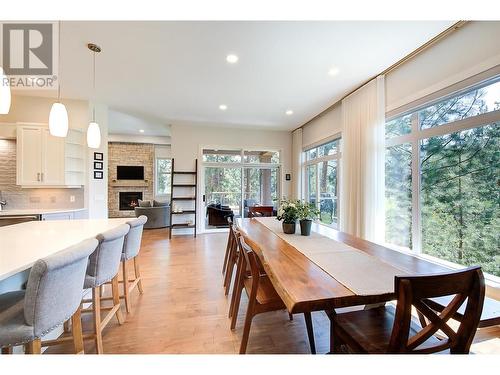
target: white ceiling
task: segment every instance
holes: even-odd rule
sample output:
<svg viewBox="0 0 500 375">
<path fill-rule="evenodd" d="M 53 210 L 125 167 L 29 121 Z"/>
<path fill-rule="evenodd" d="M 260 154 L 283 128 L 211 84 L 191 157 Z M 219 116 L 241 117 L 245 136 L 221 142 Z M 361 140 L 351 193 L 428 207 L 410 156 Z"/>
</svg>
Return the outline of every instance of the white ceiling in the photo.
<svg viewBox="0 0 500 375">
<path fill-rule="evenodd" d="M 91 63 L 92 57 L 85 44 L 93 41 L 104 49 L 97 59 L 97 98 L 117 111 L 151 119 L 160 126 L 177 122 L 199 122 L 238 127 L 257 127 L 280 130 L 294 129 L 317 114 L 368 78 L 382 71 L 451 25 L 452 21 L 403 21 L 253 22 L 93 22 L 62 22 L 61 93 L 66 98 L 87 99 L 92 97 Z M 230 52 L 239 56 L 238 63 L 231 65 L 225 59 Z M 333 67 L 339 68 L 339 74 L 331 78 L 327 72 Z M 219 109 L 220 103 L 228 106 L 226 112 Z M 295 113 L 291 116 L 284 115 L 289 108 Z"/>
</svg>

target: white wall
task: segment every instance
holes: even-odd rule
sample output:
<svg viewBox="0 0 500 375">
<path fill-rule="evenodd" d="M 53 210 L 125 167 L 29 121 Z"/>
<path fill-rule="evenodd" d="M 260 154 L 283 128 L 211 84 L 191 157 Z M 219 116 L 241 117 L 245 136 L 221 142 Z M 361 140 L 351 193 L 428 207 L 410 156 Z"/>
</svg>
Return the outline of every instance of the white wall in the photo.
<svg viewBox="0 0 500 375">
<path fill-rule="evenodd" d="M 269 131 L 257 129 L 243 129 L 211 126 L 189 125 L 184 123 L 182 124 L 173 124 L 171 129 L 172 133 L 172 143 L 171 147 L 172 155 L 175 161 L 175 169 L 189 171 L 194 170 L 195 159 L 198 158 L 200 167 L 199 172 L 201 172 L 201 155 L 199 154 L 201 147 L 214 147 L 222 149 L 223 147 L 240 148 L 252 148 L 276 150 L 281 151 L 281 160 L 282 164 L 281 175 L 281 189 L 284 196 L 290 196 L 292 192 L 292 181 L 285 181 L 285 173 L 291 173 L 291 150 L 292 136 L 290 131 Z M 199 228 L 202 229 L 201 221 L 204 215 L 198 215 L 199 219 Z M 202 197 L 201 184 L 199 183 L 199 188 L 198 195 Z M 201 209 L 203 202 L 198 201 L 198 210 Z M 181 233 L 181 230 L 175 232 Z"/>
<path fill-rule="evenodd" d="M 101 143 L 99 149 L 95 149 L 87 148 L 87 180 L 85 197 L 89 218 L 93 219 L 108 218 L 108 108 L 106 105 L 97 103 L 89 103 L 87 110 L 89 118 L 92 114 L 93 109 L 95 105 L 95 118 L 100 127 L 101 133 Z M 94 172 L 93 166 L 94 156 L 94 152 L 98 152 L 103 153 L 103 179 L 94 179 Z"/>
<path fill-rule="evenodd" d="M 421 53 L 386 75 L 386 110 L 390 111 L 432 93 L 500 64 L 500 22 L 478 21 L 472 21 Z"/>
<path fill-rule="evenodd" d="M 171 141 L 171 136 L 146 136 L 142 135 L 122 134 L 108 134 L 108 142 L 121 142 L 132 143 L 151 144 L 166 145 L 170 145 Z"/>
</svg>

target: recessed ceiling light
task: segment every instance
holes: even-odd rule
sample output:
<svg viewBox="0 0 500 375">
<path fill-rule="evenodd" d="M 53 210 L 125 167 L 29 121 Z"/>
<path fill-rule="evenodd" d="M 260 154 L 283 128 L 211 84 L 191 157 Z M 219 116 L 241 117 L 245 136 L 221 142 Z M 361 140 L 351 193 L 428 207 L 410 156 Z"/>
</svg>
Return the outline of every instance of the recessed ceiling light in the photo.
<svg viewBox="0 0 500 375">
<path fill-rule="evenodd" d="M 339 74 L 340 70 L 338 68 L 334 67 L 332 67 L 328 72 L 329 75 L 331 76 L 335 76 Z"/>
<path fill-rule="evenodd" d="M 140 133 L 144 133 L 144 130 L 142 129 L 139 130 Z"/>
<path fill-rule="evenodd" d="M 289 115 L 287 116 L 293 115 L 294 112 L 292 110 L 288 110 L 284 113 L 287 115 Z"/>
<path fill-rule="evenodd" d="M 223 104 L 221 104 L 220 106 L 219 104 L 219 109 L 223 111 L 225 111 L 227 109 L 227 105 Z"/>
<path fill-rule="evenodd" d="M 226 56 L 226 61 L 231 64 L 233 64 L 237 62 L 238 62 L 239 59 L 237 55 L 233 54 L 230 54 Z"/>
</svg>

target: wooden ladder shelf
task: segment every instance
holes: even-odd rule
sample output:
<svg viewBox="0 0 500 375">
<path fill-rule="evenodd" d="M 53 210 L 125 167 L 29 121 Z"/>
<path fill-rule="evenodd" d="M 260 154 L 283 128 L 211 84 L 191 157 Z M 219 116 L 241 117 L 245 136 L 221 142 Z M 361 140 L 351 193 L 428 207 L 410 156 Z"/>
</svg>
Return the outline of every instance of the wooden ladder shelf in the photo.
<svg viewBox="0 0 500 375">
<path fill-rule="evenodd" d="M 195 171 L 175 171 L 175 162 L 172 158 L 171 189 L 170 225 L 169 238 L 170 240 L 172 237 L 172 231 L 175 229 L 184 229 L 186 228 L 193 229 L 193 234 L 196 239 L 197 232 L 197 199 L 198 167 L 197 159 L 195 159 Z M 182 209 L 182 212 L 173 212 L 174 202 L 194 202 L 194 207 L 190 204 L 191 207 Z M 185 215 L 194 215 L 194 223 L 184 222 L 173 223 L 173 218 L 179 216 L 180 214 L 183 219 Z M 176 176 L 194 176 L 194 181 L 187 182 L 176 179 Z M 184 190 L 184 194 L 178 194 L 179 189 Z M 188 188 L 194 190 L 189 193 L 185 192 Z"/>
</svg>

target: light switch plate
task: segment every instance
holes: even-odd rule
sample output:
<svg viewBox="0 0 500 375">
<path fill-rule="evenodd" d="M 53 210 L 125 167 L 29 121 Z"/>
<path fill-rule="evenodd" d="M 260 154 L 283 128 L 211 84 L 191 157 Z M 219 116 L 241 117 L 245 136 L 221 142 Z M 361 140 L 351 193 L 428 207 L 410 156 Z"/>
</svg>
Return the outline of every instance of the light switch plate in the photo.
<svg viewBox="0 0 500 375">
<path fill-rule="evenodd" d="M 75 197 L 76 196 L 72 195 L 70 197 L 70 202 L 73 202 L 71 203 L 75 202 Z"/>
</svg>

